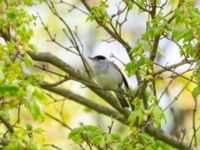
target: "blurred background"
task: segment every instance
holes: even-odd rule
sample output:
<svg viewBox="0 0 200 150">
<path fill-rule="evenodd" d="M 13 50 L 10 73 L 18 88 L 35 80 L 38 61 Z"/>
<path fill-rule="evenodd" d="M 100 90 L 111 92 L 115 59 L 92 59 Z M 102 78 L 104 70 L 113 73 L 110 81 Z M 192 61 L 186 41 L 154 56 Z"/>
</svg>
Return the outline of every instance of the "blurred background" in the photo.
<svg viewBox="0 0 200 150">
<path fill-rule="evenodd" d="M 111 40 L 109 35 L 93 21 L 87 21 L 87 15 L 76 9 L 73 9 L 68 5 L 55 0 L 55 5 L 61 17 L 63 17 L 73 30 L 77 30 L 78 35 L 84 47 L 82 53 L 86 58 L 89 56 L 103 55 L 116 63 L 123 72 L 127 79 L 130 86 L 134 89 L 137 85 L 135 76 L 129 77 L 126 74 L 123 63 L 127 64 L 130 60 L 123 46 L 115 41 Z M 83 125 L 96 125 L 106 130 L 113 120 L 76 103 L 64 98 L 51 93 L 47 93 L 49 97 L 49 104 L 44 107 L 45 111 L 66 123 L 70 127 L 74 128 Z M 194 102 L 191 94 L 194 84 L 190 83 L 183 93 L 173 105 L 165 110 L 166 122 L 162 122 L 162 129 L 179 137 L 181 132 L 185 131 L 192 134 L 192 113 L 194 106 Z M 79 147 L 73 143 L 73 141 L 67 139 L 69 131 L 61 125 L 47 116 L 43 122 L 35 122 L 25 108 L 23 109 L 22 114 L 24 124 L 33 124 L 44 129 L 42 136 L 38 134 L 35 135 L 41 143 L 52 144 L 52 143 L 61 148 L 68 150 L 79 149 Z M 33 26 L 34 32 L 34 36 L 31 41 L 37 47 L 38 51 L 45 52 L 47 51 L 52 53 L 70 65 L 78 69 L 83 70 L 83 65 L 79 57 L 69 52 L 50 41 L 50 38 L 40 21 L 39 17 Z M 124 25 L 122 31 L 122 37 L 133 47 L 137 45 L 141 40 L 141 35 L 146 31 L 146 22 L 148 19 L 147 13 L 138 13 L 138 10 L 135 6 L 128 16 L 128 20 Z M 43 3 L 26 9 L 36 16 L 40 16 L 42 20 L 48 28 L 52 35 L 55 35 L 58 42 L 66 46 L 70 45 L 69 41 L 63 31 L 64 25 L 58 18 L 54 16 L 45 3 Z M 184 86 L 188 80 L 179 77 L 172 81 L 168 78 L 157 82 L 158 95 L 160 95 L 160 104 L 164 110 Z M 179 53 L 179 48 L 171 41 L 164 39 L 160 43 L 159 48 L 163 51 L 163 55 L 157 58 L 157 62 L 163 66 L 173 64 L 181 61 L 182 59 Z M 61 86 L 81 95 L 89 98 L 95 101 L 103 103 L 107 105 L 104 101 L 97 96 L 78 82 L 69 81 L 61 85 Z M 43 74 L 44 79 L 52 83 L 60 79 L 59 77 L 37 69 L 33 69 L 29 68 L 28 71 L 37 71 Z M 117 11 L 119 4 L 119 0 L 109 0 L 109 6 L 108 10 L 111 15 Z M 126 128 L 116 121 L 114 121 L 113 131 L 122 131 L 126 136 Z M 66 0 L 67 3 L 74 5 L 87 12 L 83 5 L 77 0 Z M 167 13 L 179 2 L 171 0 L 164 11 Z M 176 72 L 182 72 L 189 67 L 186 64 L 185 66 L 177 69 Z M 54 67 L 45 64 L 46 67 L 57 72 L 61 72 Z M 101 0 L 90 0 L 90 4 L 94 5 Z M 198 111 L 197 116 L 198 125 L 200 122 L 200 114 Z M 11 114 L 15 119 L 16 110 L 12 110 Z M 196 7 L 200 8 L 200 1 L 196 0 Z M 189 72 L 184 75 L 189 78 L 191 76 L 191 72 Z M 162 93 L 169 84 L 169 87 L 163 96 Z M 169 72 L 163 76 L 171 75 Z"/>
</svg>

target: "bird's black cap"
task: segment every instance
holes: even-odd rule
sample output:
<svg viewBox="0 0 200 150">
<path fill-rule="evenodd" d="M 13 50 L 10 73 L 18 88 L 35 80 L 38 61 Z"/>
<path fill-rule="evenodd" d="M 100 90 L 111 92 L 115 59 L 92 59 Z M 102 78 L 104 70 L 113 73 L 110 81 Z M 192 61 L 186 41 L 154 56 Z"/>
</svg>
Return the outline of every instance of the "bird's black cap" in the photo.
<svg viewBox="0 0 200 150">
<path fill-rule="evenodd" d="M 89 57 L 90 59 L 97 60 L 105 60 L 106 58 L 107 57 L 100 55 L 98 55 L 94 57 L 92 58 L 93 57 Z"/>
</svg>

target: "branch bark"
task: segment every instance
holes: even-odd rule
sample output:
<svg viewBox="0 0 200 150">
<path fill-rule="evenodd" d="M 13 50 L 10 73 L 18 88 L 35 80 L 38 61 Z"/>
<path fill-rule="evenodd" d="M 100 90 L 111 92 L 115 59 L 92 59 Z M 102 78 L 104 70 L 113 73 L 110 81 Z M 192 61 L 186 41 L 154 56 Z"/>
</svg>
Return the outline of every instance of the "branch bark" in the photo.
<svg viewBox="0 0 200 150">
<path fill-rule="evenodd" d="M 0 120 L 6 127 L 11 134 L 15 133 L 14 132 L 13 126 L 5 119 L 1 116 L 0 115 Z"/>
<path fill-rule="evenodd" d="M 110 108 L 94 102 L 86 98 L 76 94 L 66 89 L 61 88 L 57 87 L 42 85 L 41 86 L 42 88 L 49 91 L 57 94 L 67 98 L 85 106 L 98 112 L 113 118 L 125 124 L 127 124 L 127 122 L 123 115 L 114 110 Z"/>
<path fill-rule="evenodd" d="M 96 22 L 100 25 L 101 25 L 101 26 L 110 36 L 121 44 L 126 50 L 130 58 L 131 58 L 131 53 L 130 53 L 132 48 L 130 44 L 122 38 L 121 33 L 115 32 L 105 24 L 101 24 L 101 22 L 97 19 L 95 17 Z M 91 14 L 93 15 L 91 9 L 91 8 L 86 0 L 81 0 L 81 1 L 85 7 L 90 13 Z M 141 77 L 139 72 L 137 69 L 136 74 L 136 76 L 138 83 L 141 81 Z M 132 0 L 132 2 L 138 6 L 139 7 L 139 5 L 137 5 L 137 3 Z M 140 9 L 142 9 L 141 6 Z M 147 9 L 146 11 L 148 11 Z"/>
<path fill-rule="evenodd" d="M 108 92 L 100 90 L 94 87 L 97 86 L 98 88 L 98 85 L 94 83 L 88 78 L 79 72 L 74 70 L 72 67 L 65 63 L 63 61 L 49 53 L 38 53 L 36 54 L 31 52 L 27 52 L 33 60 L 38 61 L 47 62 L 51 64 L 56 66 L 64 71 L 65 71 L 71 76 L 82 81 L 90 83 L 96 86 L 89 86 L 89 88 L 93 90 L 95 92 L 101 97 L 107 99 L 110 104 L 114 103 L 115 107 L 113 108 L 117 107 L 118 112 L 110 108 L 96 103 L 92 101 L 74 93 L 66 89 L 45 85 L 40 86 L 44 89 L 55 93 L 70 99 L 76 102 L 86 106 L 94 110 L 107 116 L 111 116 L 122 123 L 126 125 L 128 125 L 127 119 L 129 114 L 132 112 L 126 109 L 123 109 L 114 102 L 118 101 Z M 156 139 L 156 140 L 160 140 L 176 148 L 184 150 L 188 150 L 189 148 L 189 145 L 183 142 L 175 137 L 170 135 L 166 133 L 161 129 L 156 128 L 152 126 L 149 126 L 145 128 L 145 132 Z M 197 149 L 194 147 L 189 149 Z M 125 117 L 124 115 L 125 112 Z"/>
<path fill-rule="evenodd" d="M 103 24 L 99 23 L 101 22 L 97 19 L 95 19 L 98 24 L 100 25 L 101 24 L 102 27 L 109 33 L 109 36 L 110 34 L 112 38 L 113 38 L 123 45 L 127 51 L 128 52 L 130 52 L 131 48 L 131 47 L 119 34 L 112 31 L 107 25 Z M 89 5 L 86 0 L 81 0 L 81 1 L 88 11 L 91 13 L 91 9 Z"/>
<path fill-rule="evenodd" d="M 103 90 L 102 89 L 99 85 L 95 83 L 84 73 L 79 70 L 76 70 L 55 56 L 48 52 L 42 53 L 34 53 L 30 51 L 28 53 L 33 60 L 39 61 L 46 62 L 57 67 L 65 72 L 67 72 L 70 78 L 80 82 L 84 84 L 87 83 L 86 86 L 87 86 L 98 95 L 105 100 L 113 107 L 118 111 L 124 115 L 128 117 L 129 113 L 127 109 L 123 109 L 120 104 L 119 102 L 109 91 Z"/>
<path fill-rule="evenodd" d="M 191 64 L 198 61 L 198 59 L 184 60 L 186 59 L 182 60 L 182 61 L 172 65 L 168 66 L 163 66 L 162 69 L 159 70 L 153 73 L 152 76 L 155 76 L 163 73 L 164 72 L 169 71 L 178 67 L 182 66 L 186 64 Z"/>
<path fill-rule="evenodd" d="M 152 126 L 148 127 L 145 130 L 145 132 L 154 137 L 155 139 L 160 140 L 168 144 L 169 144 L 169 145 L 181 150 L 197 150 L 198 148 L 193 147 L 189 147 L 189 144 L 184 143 L 180 140 L 173 136 L 167 134 L 161 129 L 156 128 Z"/>
</svg>

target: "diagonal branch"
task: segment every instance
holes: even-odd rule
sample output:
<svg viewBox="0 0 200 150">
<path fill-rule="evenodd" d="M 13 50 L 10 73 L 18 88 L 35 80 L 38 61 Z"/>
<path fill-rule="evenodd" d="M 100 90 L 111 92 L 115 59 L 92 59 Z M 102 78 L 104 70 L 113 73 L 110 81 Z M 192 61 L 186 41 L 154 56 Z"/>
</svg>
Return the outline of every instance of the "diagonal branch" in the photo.
<svg viewBox="0 0 200 150">
<path fill-rule="evenodd" d="M 143 7 L 138 3 L 134 0 L 131 0 L 132 3 L 136 5 L 139 9 L 143 10 L 144 12 L 151 13 L 151 11 L 147 9 L 144 7 Z"/>
<path fill-rule="evenodd" d="M 182 141 L 178 139 L 174 136 L 169 135 L 167 134 L 161 129 L 156 128 L 152 126 L 150 126 L 146 128 L 145 131 L 147 133 L 155 138 L 155 139 L 160 140 L 180 150 L 197 150 L 197 148 L 193 147 L 188 147 L 191 145 L 182 142 Z"/>
<path fill-rule="evenodd" d="M 46 3 L 49 8 L 54 15 L 64 24 L 67 29 L 69 33 L 71 38 L 69 38 L 71 43 L 75 48 L 77 51 L 81 59 L 87 73 L 90 78 L 92 77 L 91 74 L 90 69 L 89 71 L 89 66 L 85 58 L 81 53 L 81 52 L 80 48 L 78 44 L 79 40 L 75 37 L 77 37 L 74 33 L 69 25 L 63 18 L 63 17 L 60 16 L 55 6 L 54 7 L 54 3 L 50 0 L 49 0 L 49 4 L 47 0 Z"/>
<path fill-rule="evenodd" d="M 72 92 L 66 89 L 58 87 L 46 86 L 46 84 L 40 86 L 44 89 L 52 92 L 65 97 L 78 103 L 88 107 L 89 108 L 94 110 L 98 112 L 106 115 L 116 119 L 125 124 L 127 124 L 127 122 L 123 115 L 122 115 L 116 111 L 108 107 L 101 105 L 90 100 L 86 98 Z"/>
<path fill-rule="evenodd" d="M 131 113 L 129 110 L 125 110 L 118 106 L 117 100 L 108 92 L 103 91 L 98 89 L 99 88 L 93 88 L 99 85 L 93 83 L 90 79 L 86 77 L 78 71 L 76 71 L 70 66 L 61 60 L 49 53 L 38 53 L 36 54 L 32 52 L 28 52 L 28 53 L 34 60 L 39 61 L 47 62 L 58 67 L 59 68 L 67 72 L 72 77 L 83 81 L 86 82 L 86 81 L 91 84 L 95 86 L 93 87 L 88 87 L 90 88 L 100 96 L 101 96 L 106 99 L 110 104 L 114 103 L 114 106 L 112 105 L 115 109 L 116 107 L 119 112 L 118 112 L 108 107 L 101 105 L 81 96 L 74 93 L 66 89 L 56 87 L 48 86 L 48 84 L 42 86 L 43 89 L 53 92 L 59 95 L 63 96 L 83 105 L 88 107 L 98 112 L 108 116 L 111 116 L 122 123 L 126 125 L 128 125 L 127 118 L 123 116 L 125 112 L 126 116 L 127 116 Z M 161 129 L 156 128 L 152 126 L 148 126 L 145 128 L 145 132 L 156 139 L 156 140 L 160 140 L 178 149 L 188 150 L 189 146 L 187 143 L 184 143 L 180 140 L 175 137 L 170 135 L 166 133 Z M 189 148 L 195 150 L 195 148 L 193 147 Z"/>
<path fill-rule="evenodd" d="M 39 61 L 46 62 L 51 64 L 68 73 L 69 75 L 69 77 L 71 77 L 75 79 L 84 84 L 85 82 L 88 83 L 87 86 L 98 95 L 104 99 L 113 107 L 121 113 L 125 115 L 126 116 L 128 116 L 129 113 L 127 109 L 123 109 L 120 104 L 119 102 L 109 91 L 101 90 L 101 87 L 97 84 L 92 81 L 84 72 L 80 72 L 80 70 L 76 70 L 67 64 L 63 61 L 58 58 L 50 53 L 47 52 L 43 53 L 34 53 L 29 51 L 28 53 L 33 60 Z M 95 88 L 98 87 L 100 88 Z"/>
<path fill-rule="evenodd" d="M 15 133 L 14 132 L 13 126 L 5 119 L 1 116 L 0 115 L 0 120 L 6 127 L 11 134 Z"/>
<path fill-rule="evenodd" d="M 126 50 L 129 55 L 129 57 L 131 57 L 131 53 L 130 53 L 132 48 L 130 44 L 122 38 L 121 34 L 121 30 L 119 33 L 114 31 L 105 24 L 100 23 L 100 21 L 96 18 L 95 17 L 96 22 L 100 25 L 101 25 L 101 26 L 110 36 L 121 44 Z M 91 8 L 86 0 L 81 0 L 82 3 L 90 13 L 91 15 L 92 13 Z M 137 69 L 136 73 L 136 77 L 138 82 L 139 83 L 141 79 L 139 71 Z M 112 27 L 112 24 L 111 25 Z"/>
<path fill-rule="evenodd" d="M 111 30 L 107 25 L 103 24 L 102 25 L 98 19 L 95 19 L 97 23 L 101 25 L 111 36 L 113 38 L 119 42 L 120 43 L 126 48 L 127 52 L 130 52 L 131 48 L 131 46 L 120 36 L 121 35 Z M 91 10 L 90 6 L 89 5 L 86 0 L 81 0 L 81 1 L 86 8 L 90 13 L 92 13 Z"/>
<path fill-rule="evenodd" d="M 198 59 L 185 60 L 185 59 L 177 63 L 173 64 L 169 66 L 164 66 L 166 67 L 159 65 L 159 66 L 163 68 L 159 70 L 158 71 L 153 73 L 152 76 L 155 76 L 164 73 L 162 72 L 170 71 L 172 69 L 182 66 L 186 64 L 191 64 L 198 61 Z"/>
<path fill-rule="evenodd" d="M 68 90 L 62 88 L 54 87 L 43 86 L 41 87 L 47 90 L 63 96 L 68 98 L 74 101 L 90 108 L 94 110 L 107 116 L 110 116 L 117 120 L 126 125 L 128 125 L 128 123 L 126 119 L 119 113 L 112 109 L 102 105 L 95 103 L 90 100 L 78 95 Z M 189 145 L 184 143 L 183 143 L 175 137 L 167 134 L 161 129 L 156 128 L 152 126 L 150 126 L 145 128 L 145 132 L 150 135 L 154 137 L 155 139 L 160 140 L 167 143 L 176 148 L 184 150 L 188 150 Z M 192 146 L 191 150 L 193 149 L 195 150 L 194 146 L 193 148 Z"/>
</svg>

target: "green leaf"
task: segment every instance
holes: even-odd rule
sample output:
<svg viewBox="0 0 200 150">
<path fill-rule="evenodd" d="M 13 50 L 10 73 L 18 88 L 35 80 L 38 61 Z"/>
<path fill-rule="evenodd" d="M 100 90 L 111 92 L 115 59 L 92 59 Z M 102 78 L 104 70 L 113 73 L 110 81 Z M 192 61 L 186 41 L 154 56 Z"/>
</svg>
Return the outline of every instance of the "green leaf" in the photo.
<svg viewBox="0 0 200 150">
<path fill-rule="evenodd" d="M 26 123 L 26 130 L 28 131 L 32 131 L 33 129 L 33 128 L 32 124 L 28 123 L 27 125 Z"/>
<path fill-rule="evenodd" d="M 25 106 L 26 106 L 31 113 L 34 119 L 39 120 L 40 120 L 40 121 L 44 119 L 44 113 L 42 105 L 36 97 L 32 97 L 32 99 L 29 99 Z"/>
<path fill-rule="evenodd" d="M 142 45 L 144 44 L 141 43 L 140 42 L 137 46 L 132 49 L 131 48 L 131 53 L 133 53 L 135 55 L 141 55 L 144 51 L 144 50 L 143 46 L 147 44 Z"/>
<path fill-rule="evenodd" d="M 130 123 L 130 126 L 134 126 L 136 124 L 141 125 L 144 120 L 145 114 L 145 109 L 143 104 L 143 100 L 138 98 L 135 98 L 132 103 L 133 107 L 134 105 L 135 110 L 131 112 L 131 113 L 128 118 L 128 122 Z"/>
<path fill-rule="evenodd" d="M 81 128 L 76 128 L 74 129 L 69 133 L 68 138 L 72 140 L 76 143 L 78 144 L 82 144 L 83 142 L 83 140 L 81 134 L 83 129 Z"/>
<path fill-rule="evenodd" d="M 43 0 L 38 0 L 40 4 L 41 2 L 42 4 Z"/>
<path fill-rule="evenodd" d="M 16 43 L 12 40 L 10 41 L 8 41 L 7 46 L 8 55 L 9 54 L 11 54 L 16 51 Z"/>
<path fill-rule="evenodd" d="M 108 6 L 107 2 L 106 0 L 102 0 L 99 5 L 95 5 L 90 8 L 91 15 L 87 17 L 86 21 L 92 21 L 96 19 L 101 25 L 105 25 L 108 21 L 110 17 L 106 9 Z"/>
<path fill-rule="evenodd" d="M 131 49 L 131 53 L 133 54 L 133 60 L 125 66 L 125 70 L 129 73 L 128 74 L 129 77 L 133 75 L 136 71 L 140 69 L 141 70 L 146 68 L 144 67 L 148 67 L 151 63 L 151 62 L 144 54 L 143 55 L 144 51 L 150 50 L 150 45 L 147 43 L 146 42 L 138 44 L 135 48 Z"/>
<path fill-rule="evenodd" d="M 184 39 L 184 41 L 188 41 L 192 39 L 194 36 L 193 37 L 193 32 L 191 28 L 188 28 L 180 29 L 177 28 L 173 30 L 172 35 L 173 39 L 177 40 L 175 41 L 181 41 L 179 40 Z"/>
<path fill-rule="evenodd" d="M 109 133 L 108 135 L 108 133 L 105 135 L 106 143 L 111 143 L 115 142 L 115 143 L 120 141 L 122 137 L 121 133 Z"/>
<path fill-rule="evenodd" d="M 152 141 L 150 144 L 150 141 L 146 148 L 146 150 L 153 150 L 157 149 L 162 150 L 171 150 L 172 148 L 170 146 L 163 142 L 156 140 L 157 141 Z"/>
<path fill-rule="evenodd" d="M 33 0 L 24 0 L 24 4 L 28 6 L 33 6 L 34 5 Z"/>
<path fill-rule="evenodd" d="M 38 87 L 34 87 L 34 90 L 33 95 L 36 97 L 45 104 L 48 104 L 48 100 L 45 93 L 39 88 Z"/>
<path fill-rule="evenodd" d="M 130 123 L 130 126 L 134 126 L 137 122 L 138 125 L 141 125 L 144 119 L 144 114 L 143 110 L 137 109 L 138 110 L 134 110 L 133 113 L 132 111 L 128 118 L 128 122 Z"/>
<path fill-rule="evenodd" d="M 32 131 L 35 133 L 40 134 L 44 133 L 44 130 L 41 128 L 36 128 Z"/>
<path fill-rule="evenodd" d="M 0 84 L 0 96 L 16 96 L 16 92 L 17 94 L 20 89 L 19 86 L 10 84 L 6 85 L 8 84 Z"/>
<path fill-rule="evenodd" d="M 86 135 L 91 142 L 91 143 L 95 145 L 100 145 L 101 147 L 104 143 L 103 131 L 101 129 L 94 126 L 83 126 L 83 134 Z"/>
<path fill-rule="evenodd" d="M 0 0 L 0 6 L 4 1 L 5 0 Z"/>
<path fill-rule="evenodd" d="M 5 120 L 9 120 L 9 115 L 8 111 L 4 110 L 0 110 L 0 116 L 2 116 Z"/>
<path fill-rule="evenodd" d="M 193 18 L 197 18 L 200 19 L 200 16 L 199 9 L 198 9 L 194 7 L 189 7 L 188 10 L 189 15 Z"/>
<path fill-rule="evenodd" d="M 147 144 L 154 141 L 152 137 L 151 138 L 148 134 L 144 133 L 140 133 L 142 134 L 138 134 L 138 141 L 143 144 Z"/>
<path fill-rule="evenodd" d="M 5 79 L 4 68 L 4 64 L 0 62 L 0 81 L 1 81 Z"/>
<path fill-rule="evenodd" d="M 86 139 L 90 141 L 91 144 L 96 145 L 102 146 L 104 144 L 104 140 L 103 131 L 100 129 L 94 126 L 89 125 L 87 126 L 81 126 L 83 127 L 73 129 L 70 133 L 68 137 L 68 138 L 73 140 L 75 143 L 80 144 Z"/>
<path fill-rule="evenodd" d="M 4 150 L 15 150 L 13 149 L 18 150 L 22 150 L 23 148 L 23 144 L 22 140 L 17 138 L 18 139 L 16 139 L 10 143 L 6 146 L 5 146 Z"/>
<path fill-rule="evenodd" d="M 36 52 L 37 48 L 34 44 L 28 44 L 28 49 L 34 52 Z"/>
<path fill-rule="evenodd" d="M 138 68 L 136 63 L 132 61 L 131 62 L 127 64 L 125 69 L 128 73 L 128 75 L 129 77 L 133 75 L 134 73 L 135 75 L 135 71 L 136 72 Z"/>
<path fill-rule="evenodd" d="M 5 23 L 5 20 L 2 18 L 0 18 L 0 28 L 1 30 Z"/>
<path fill-rule="evenodd" d="M 135 149 L 134 145 L 130 143 L 129 136 L 126 136 L 119 144 L 117 147 L 117 150 L 135 150 Z"/>
<path fill-rule="evenodd" d="M 30 139 L 27 144 L 26 146 L 27 150 L 41 150 L 41 148 L 40 144 L 33 139 Z"/>
<path fill-rule="evenodd" d="M 34 65 L 33 64 L 32 58 L 27 54 L 25 54 L 24 57 L 24 62 L 27 67 Z"/>
<path fill-rule="evenodd" d="M 149 42 L 145 42 L 143 43 L 142 44 L 142 50 L 140 51 L 143 51 L 139 54 L 142 54 L 144 50 L 145 51 L 151 51 L 151 44 L 150 46 Z"/>
<path fill-rule="evenodd" d="M 152 39 L 157 36 L 157 35 L 161 33 L 161 28 L 158 26 L 154 26 L 156 25 L 152 26 L 152 27 L 148 29 L 149 30 L 145 32 L 142 36 L 144 39 Z"/>
<path fill-rule="evenodd" d="M 27 136 L 26 136 L 20 132 L 18 131 L 17 130 L 17 135 L 13 136 L 12 140 L 9 141 L 12 141 L 7 144 L 9 145 L 7 145 L 2 149 L 7 150 L 23 150 L 27 149 L 28 150 L 41 150 L 41 147 L 39 143 L 37 142 L 32 138 L 27 138 Z"/>
<path fill-rule="evenodd" d="M 163 111 L 161 107 L 154 103 L 155 104 L 153 104 L 148 108 L 150 111 L 150 113 L 152 117 L 154 122 L 158 128 L 160 127 L 160 123 L 163 118 L 165 121 L 165 116 Z"/>
<path fill-rule="evenodd" d="M 24 24 L 20 25 L 17 29 L 17 33 L 21 38 L 21 39 L 24 43 L 28 43 L 30 39 L 33 35 L 33 31 L 30 27 L 30 26 L 25 25 L 27 24 Z"/>
<path fill-rule="evenodd" d="M 131 0 L 127 0 L 125 1 L 128 6 L 130 10 L 133 9 L 133 5 L 134 6 L 132 1 Z"/>
<path fill-rule="evenodd" d="M 14 22 L 15 21 L 17 17 L 17 13 L 13 10 L 8 10 L 7 13 L 8 19 L 12 22 Z"/>
<path fill-rule="evenodd" d="M 192 95 L 194 98 L 195 100 L 200 93 L 200 88 L 198 86 L 196 87 L 192 90 Z"/>
</svg>

